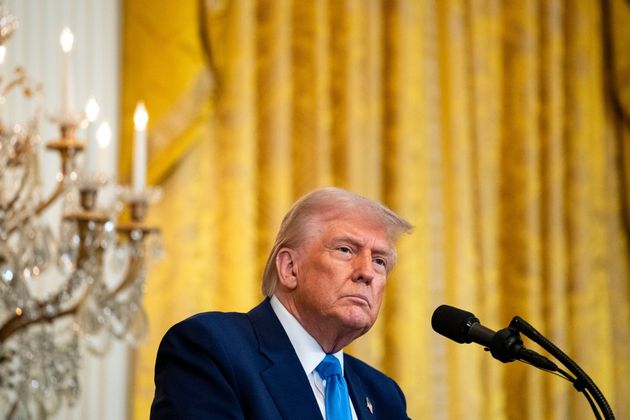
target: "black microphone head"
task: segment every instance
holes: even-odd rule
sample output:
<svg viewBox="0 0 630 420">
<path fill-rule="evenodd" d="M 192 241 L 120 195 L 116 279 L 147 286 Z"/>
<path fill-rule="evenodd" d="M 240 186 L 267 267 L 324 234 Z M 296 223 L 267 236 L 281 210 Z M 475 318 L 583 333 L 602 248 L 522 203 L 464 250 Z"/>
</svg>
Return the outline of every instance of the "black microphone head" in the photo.
<svg viewBox="0 0 630 420">
<path fill-rule="evenodd" d="M 431 320 L 431 324 L 434 331 L 442 335 L 459 343 L 471 343 L 472 341 L 469 337 L 469 332 L 472 326 L 480 321 L 472 313 L 447 305 L 440 305 L 434 312 Z"/>
</svg>

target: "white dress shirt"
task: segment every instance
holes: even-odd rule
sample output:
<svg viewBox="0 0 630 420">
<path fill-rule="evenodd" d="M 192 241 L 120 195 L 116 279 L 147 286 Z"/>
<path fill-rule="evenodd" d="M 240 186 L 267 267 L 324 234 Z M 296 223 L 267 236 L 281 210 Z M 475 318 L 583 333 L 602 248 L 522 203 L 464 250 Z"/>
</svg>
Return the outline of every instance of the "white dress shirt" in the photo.
<svg viewBox="0 0 630 420">
<path fill-rule="evenodd" d="M 314 394 L 323 417 L 326 418 L 325 411 L 325 382 L 315 370 L 318 365 L 324 358 L 326 354 L 318 343 L 302 326 L 293 315 L 289 313 L 282 303 L 274 296 L 272 296 L 270 303 L 275 313 L 287 334 L 292 345 L 306 374 Z M 343 355 L 343 349 L 333 355 L 339 360 L 343 374 L 344 370 Z M 353 420 L 357 420 L 357 415 L 350 399 L 351 412 Z"/>
</svg>

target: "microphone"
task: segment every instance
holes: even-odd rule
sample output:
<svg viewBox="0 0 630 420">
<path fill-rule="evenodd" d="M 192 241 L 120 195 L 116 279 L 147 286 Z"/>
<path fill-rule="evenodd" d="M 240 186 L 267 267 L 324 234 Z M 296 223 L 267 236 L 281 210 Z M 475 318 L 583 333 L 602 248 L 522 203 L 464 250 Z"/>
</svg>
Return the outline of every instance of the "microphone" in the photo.
<svg viewBox="0 0 630 420">
<path fill-rule="evenodd" d="M 506 363 L 516 360 L 521 360 L 541 369 L 552 371 L 558 371 L 557 365 L 545 357 L 531 350 L 525 348 L 517 329 L 509 327 L 496 332 L 482 325 L 477 317 L 470 312 L 447 305 L 441 305 L 433 312 L 431 324 L 434 331 L 450 339 L 462 344 L 467 344 L 473 342 L 484 346 L 486 350 L 491 352 L 492 356 L 502 362 Z"/>
</svg>

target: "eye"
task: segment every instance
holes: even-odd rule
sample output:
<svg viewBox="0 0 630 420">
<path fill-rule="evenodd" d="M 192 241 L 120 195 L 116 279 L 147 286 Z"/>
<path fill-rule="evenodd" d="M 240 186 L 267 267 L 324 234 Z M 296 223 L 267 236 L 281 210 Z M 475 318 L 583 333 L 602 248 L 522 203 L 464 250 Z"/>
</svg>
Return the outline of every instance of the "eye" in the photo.
<svg viewBox="0 0 630 420">
<path fill-rule="evenodd" d="M 377 257 L 373 259 L 374 263 L 376 263 L 376 264 L 386 268 L 387 266 L 387 261 L 385 258 L 379 257 Z"/>
<path fill-rule="evenodd" d="M 351 253 L 353 251 L 347 246 L 339 246 L 337 249 L 339 252 L 347 254 Z"/>
</svg>

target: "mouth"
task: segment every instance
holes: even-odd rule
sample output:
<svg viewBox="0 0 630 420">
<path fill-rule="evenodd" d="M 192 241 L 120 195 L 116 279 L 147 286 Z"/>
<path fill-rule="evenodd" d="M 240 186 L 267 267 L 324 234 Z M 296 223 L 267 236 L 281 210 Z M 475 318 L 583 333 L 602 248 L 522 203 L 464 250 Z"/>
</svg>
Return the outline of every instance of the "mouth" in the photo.
<svg viewBox="0 0 630 420">
<path fill-rule="evenodd" d="M 346 298 L 359 304 L 367 306 L 368 308 L 372 308 L 370 302 L 368 298 L 362 295 L 356 294 L 351 294 L 353 295 L 349 295 L 345 296 Z"/>
</svg>

